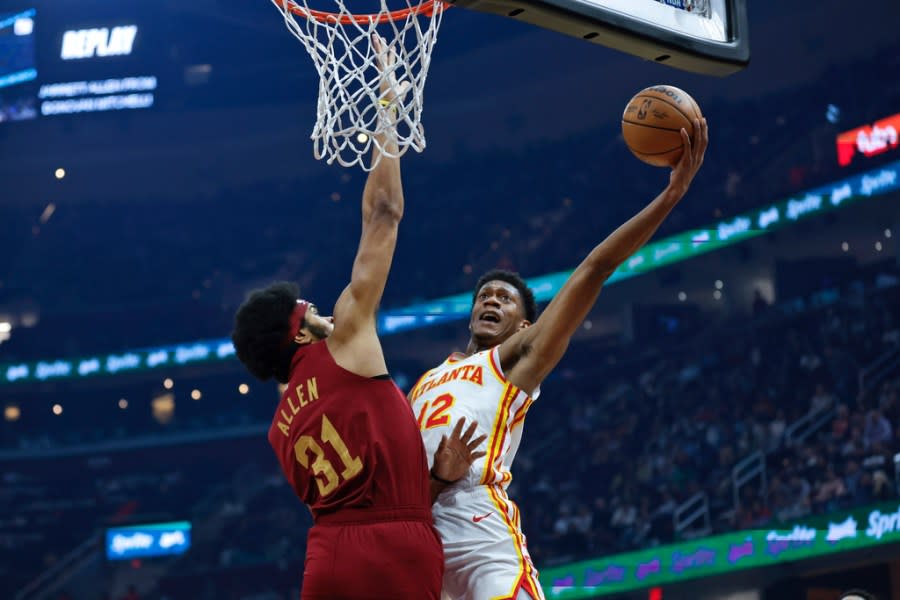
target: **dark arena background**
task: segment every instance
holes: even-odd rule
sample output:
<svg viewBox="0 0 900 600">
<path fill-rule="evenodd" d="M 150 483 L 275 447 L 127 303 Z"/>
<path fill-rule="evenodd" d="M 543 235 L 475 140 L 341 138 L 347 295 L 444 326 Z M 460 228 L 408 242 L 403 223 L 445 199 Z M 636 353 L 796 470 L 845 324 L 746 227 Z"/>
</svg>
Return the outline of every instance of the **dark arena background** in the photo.
<svg viewBox="0 0 900 600">
<path fill-rule="evenodd" d="M 861 587 L 882 600 L 900 599 L 900 10 L 896 0 L 748 2 L 750 64 L 725 77 L 688 72 L 524 23 L 457 7 L 445 13 L 425 89 L 426 150 L 401 159 L 407 208 L 378 323 L 388 365 L 401 390 L 466 342 L 471 289 L 481 272 L 497 266 L 521 272 L 545 304 L 588 251 L 655 196 L 668 182 L 668 172 L 632 157 L 621 136 L 621 111 L 638 90 L 657 83 L 675 85 L 694 96 L 709 122 L 710 149 L 691 189 L 652 240 L 613 276 L 529 413 L 510 486 L 547 599 L 837 600 L 843 591 Z M 265 436 L 279 397 L 276 384 L 253 381 L 235 358 L 229 337 L 235 311 L 249 290 L 279 279 L 295 281 L 328 312 L 348 278 L 359 235 L 359 204 L 366 173 L 313 159 L 311 140 L 319 79 L 306 53 L 268 0 L 110 1 L 0 0 L 0 524 L 0 598 L 14 600 L 187 599 L 270 600 L 298 597 L 310 515 L 287 485 Z"/>
</svg>

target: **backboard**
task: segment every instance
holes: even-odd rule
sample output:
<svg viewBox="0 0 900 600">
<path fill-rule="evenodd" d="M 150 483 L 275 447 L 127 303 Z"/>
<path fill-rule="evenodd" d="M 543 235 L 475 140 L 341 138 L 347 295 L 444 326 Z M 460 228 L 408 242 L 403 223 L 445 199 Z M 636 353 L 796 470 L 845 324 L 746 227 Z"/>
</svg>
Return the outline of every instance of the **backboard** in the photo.
<svg viewBox="0 0 900 600">
<path fill-rule="evenodd" d="M 478 11 L 496 14 L 523 21 L 683 70 L 721 76 L 737 72 L 749 63 L 748 23 L 745 0 L 445 0 L 451 4 Z"/>
</svg>

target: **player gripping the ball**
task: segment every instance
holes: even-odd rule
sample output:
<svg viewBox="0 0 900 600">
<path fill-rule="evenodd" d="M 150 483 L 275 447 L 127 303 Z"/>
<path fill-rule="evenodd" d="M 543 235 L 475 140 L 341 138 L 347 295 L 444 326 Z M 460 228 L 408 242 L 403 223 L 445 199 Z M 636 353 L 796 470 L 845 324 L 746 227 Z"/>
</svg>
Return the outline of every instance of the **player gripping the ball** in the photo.
<svg viewBox="0 0 900 600">
<path fill-rule="evenodd" d="M 475 287 L 469 325 L 470 341 L 465 354 L 455 354 L 423 375 L 408 395 L 428 453 L 438 448 L 449 424 L 461 419 L 478 422 L 478 432 L 487 436 L 486 456 L 476 461 L 459 483 L 441 492 L 433 508 L 435 523 L 443 541 L 445 560 L 443 597 L 457 600 L 544 599 L 521 529 L 518 509 L 505 492 L 511 478 L 510 469 L 521 439 L 523 421 L 530 405 L 539 396 L 539 386 L 562 357 L 572 336 L 596 301 L 604 282 L 616 269 L 647 242 L 688 189 L 702 163 L 708 140 L 706 119 L 696 119 L 693 142 L 684 129 L 680 130 L 685 151 L 671 172 L 668 186 L 646 207 L 612 233 L 583 260 L 538 319 L 533 293 L 516 273 L 492 271 L 483 276 Z"/>
</svg>

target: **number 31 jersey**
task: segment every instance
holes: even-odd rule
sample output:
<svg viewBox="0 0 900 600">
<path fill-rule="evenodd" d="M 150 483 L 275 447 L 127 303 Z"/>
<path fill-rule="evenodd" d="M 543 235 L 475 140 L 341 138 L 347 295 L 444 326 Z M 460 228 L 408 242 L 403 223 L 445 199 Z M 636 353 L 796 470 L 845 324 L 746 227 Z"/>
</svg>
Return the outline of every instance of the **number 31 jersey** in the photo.
<svg viewBox="0 0 900 600">
<path fill-rule="evenodd" d="M 309 506 L 314 518 L 348 508 L 423 508 L 430 513 L 431 504 L 427 461 L 418 429 L 407 400 L 392 380 L 361 377 L 339 366 L 324 341 L 300 348 L 293 357 L 289 381 L 274 415 L 268 437 L 287 479 L 300 499 Z"/>
<path fill-rule="evenodd" d="M 424 374 L 409 393 L 409 399 L 423 438 L 427 459 L 431 462 L 443 435 L 449 436 L 457 421 L 464 417 L 467 423 L 478 421 L 476 437 L 481 434 L 487 435 L 485 446 L 481 447 L 487 454 L 475 462 L 458 486 L 498 485 L 505 489 L 511 480 L 510 469 L 521 439 L 522 427 L 527 410 L 540 393 L 535 391 L 533 398 L 507 380 L 499 366 L 499 346 L 467 357 L 461 354 L 452 355 L 440 365 Z"/>
</svg>

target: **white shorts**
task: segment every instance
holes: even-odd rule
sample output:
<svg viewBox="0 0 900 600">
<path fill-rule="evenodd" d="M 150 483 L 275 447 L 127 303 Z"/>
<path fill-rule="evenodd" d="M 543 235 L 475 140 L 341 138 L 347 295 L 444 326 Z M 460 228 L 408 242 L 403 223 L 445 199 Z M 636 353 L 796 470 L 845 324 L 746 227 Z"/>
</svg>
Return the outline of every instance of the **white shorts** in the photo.
<svg viewBox="0 0 900 600">
<path fill-rule="evenodd" d="M 508 497 L 504 489 L 498 486 L 478 485 L 470 488 L 450 488 L 441 493 L 433 507 L 435 524 L 442 539 L 445 559 L 445 570 L 443 582 L 443 600 L 515 600 L 521 591 L 527 592 L 535 600 L 545 600 L 538 581 L 538 574 L 528 553 L 520 522 L 518 508 Z"/>
</svg>

